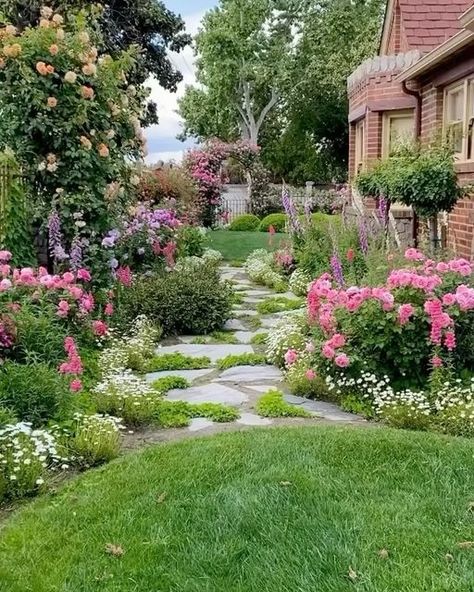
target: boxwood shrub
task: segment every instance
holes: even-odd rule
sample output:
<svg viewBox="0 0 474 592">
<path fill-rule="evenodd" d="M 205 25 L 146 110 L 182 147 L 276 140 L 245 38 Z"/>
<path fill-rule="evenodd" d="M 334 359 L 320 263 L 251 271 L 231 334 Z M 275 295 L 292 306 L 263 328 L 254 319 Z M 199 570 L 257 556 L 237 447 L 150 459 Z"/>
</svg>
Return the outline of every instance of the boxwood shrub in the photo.
<svg viewBox="0 0 474 592">
<path fill-rule="evenodd" d="M 272 225 L 276 232 L 281 233 L 285 232 L 286 227 L 287 223 L 287 216 L 282 213 L 275 213 L 267 216 L 260 222 L 259 229 L 260 232 L 268 232 L 270 227 Z"/>
<path fill-rule="evenodd" d="M 120 310 L 122 323 L 126 325 L 139 315 L 144 315 L 161 326 L 165 335 L 182 334 L 202 335 L 222 328 L 225 322 L 231 317 L 233 292 L 230 284 L 221 280 L 216 265 L 204 265 L 197 269 L 186 269 L 160 274 L 138 276 L 131 287 L 124 293 Z"/>
<path fill-rule="evenodd" d="M 244 214 L 236 217 L 231 223 L 228 230 L 235 231 L 253 231 L 257 230 L 260 224 L 260 219 L 256 215 L 252 214 Z"/>
</svg>

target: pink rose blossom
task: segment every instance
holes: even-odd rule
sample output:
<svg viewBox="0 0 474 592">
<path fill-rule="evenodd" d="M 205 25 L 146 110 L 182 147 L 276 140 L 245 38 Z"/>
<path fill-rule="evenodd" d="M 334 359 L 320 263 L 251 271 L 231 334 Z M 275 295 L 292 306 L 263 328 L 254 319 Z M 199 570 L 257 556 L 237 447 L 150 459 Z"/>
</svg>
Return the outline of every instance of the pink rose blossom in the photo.
<svg viewBox="0 0 474 592">
<path fill-rule="evenodd" d="M 298 354 L 295 350 L 289 349 L 286 353 L 284 357 L 286 365 L 289 366 L 293 365 L 297 360 L 298 358 Z"/>
<path fill-rule="evenodd" d="M 96 336 L 103 336 L 107 334 L 108 329 L 107 324 L 100 320 L 97 320 L 92 323 L 93 331 Z"/>
<path fill-rule="evenodd" d="M 350 361 L 347 355 L 343 353 L 340 354 L 335 357 L 335 363 L 338 367 L 345 368 L 349 366 L 350 362 Z"/>
<path fill-rule="evenodd" d="M 62 277 L 63 281 L 67 284 L 70 284 L 74 282 L 75 280 L 74 274 L 70 272 L 65 272 Z"/>
<path fill-rule="evenodd" d="M 108 302 L 105 307 L 104 312 L 106 316 L 112 316 L 114 313 L 114 307 L 112 303 L 110 302 Z"/>
<path fill-rule="evenodd" d="M 408 323 L 410 319 L 414 314 L 415 313 L 415 309 L 412 304 L 407 303 L 409 304 L 402 304 L 398 309 L 398 319 L 401 325 L 404 325 Z"/>
<path fill-rule="evenodd" d="M 448 294 L 443 295 L 442 300 L 443 305 L 446 306 L 451 306 L 455 304 L 456 302 L 456 295 L 451 293 L 446 293 Z"/>
<path fill-rule="evenodd" d="M 78 379 L 74 379 L 70 384 L 70 390 L 75 393 L 81 391 L 83 387 L 83 386 L 80 380 Z"/>
<path fill-rule="evenodd" d="M 422 261 L 426 258 L 425 257 L 422 252 L 417 249 L 413 248 L 410 248 L 405 251 L 405 258 L 409 260 L 416 261 Z"/>
<path fill-rule="evenodd" d="M 322 355 L 327 359 L 333 359 L 335 356 L 335 350 L 327 343 L 323 345 L 322 350 Z"/>
<path fill-rule="evenodd" d="M 317 376 L 316 372 L 312 369 L 308 369 L 305 374 L 306 379 L 310 381 L 313 381 L 316 377 Z"/>
<path fill-rule="evenodd" d="M 327 342 L 328 345 L 334 349 L 338 349 L 345 346 L 346 342 L 344 335 L 337 333 Z"/>
<path fill-rule="evenodd" d="M 68 316 L 70 310 L 70 306 L 68 302 L 65 300 L 61 300 L 58 305 L 57 309 L 57 313 L 56 313 L 59 317 L 64 318 Z"/>
<path fill-rule="evenodd" d="M 0 262 L 4 263 L 10 261 L 12 258 L 12 254 L 10 251 L 6 250 L 1 250 L 0 253 Z"/>
<path fill-rule="evenodd" d="M 12 282 L 8 279 L 4 279 L 0 281 L 0 291 L 3 292 L 9 290 L 12 286 Z"/>
<path fill-rule="evenodd" d="M 77 279 L 80 280 L 87 282 L 90 282 L 92 278 L 90 272 L 86 269 L 82 268 L 77 271 Z"/>
</svg>

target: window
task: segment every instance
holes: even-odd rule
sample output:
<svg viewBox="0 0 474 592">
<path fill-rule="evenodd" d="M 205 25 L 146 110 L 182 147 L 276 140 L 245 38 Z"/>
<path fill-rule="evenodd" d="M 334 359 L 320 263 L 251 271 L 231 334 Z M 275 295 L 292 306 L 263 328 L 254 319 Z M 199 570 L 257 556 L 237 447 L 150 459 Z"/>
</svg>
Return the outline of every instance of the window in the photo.
<svg viewBox="0 0 474 592">
<path fill-rule="evenodd" d="M 355 124 L 355 168 L 354 172 L 356 176 L 364 167 L 365 155 L 365 120 L 363 119 Z"/>
<path fill-rule="evenodd" d="M 383 119 L 383 130 L 382 157 L 387 157 L 393 154 L 401 145 L 410 143 L 414 140 L 415 134 L 415 129 L 414 114 L 413 110 L 406 110 L 402 111 L 386 112 Z"/>
<path fill-rule="evenodd" d="M 444 126 L 445 132 L 452 142 L 455 153 L 457 159 L 463 161 L 474 160 L 474 80 L 467 79 L 462 82 L 450 87 L 445 90 L 444 116 Z"/>
</svg>

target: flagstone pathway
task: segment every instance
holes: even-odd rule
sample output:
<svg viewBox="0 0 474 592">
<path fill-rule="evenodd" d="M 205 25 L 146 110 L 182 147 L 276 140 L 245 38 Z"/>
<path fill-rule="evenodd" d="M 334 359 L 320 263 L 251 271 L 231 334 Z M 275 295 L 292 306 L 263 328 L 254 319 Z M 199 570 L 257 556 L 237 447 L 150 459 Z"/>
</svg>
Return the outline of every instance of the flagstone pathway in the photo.
<svg viewBox="0 0 474 592">
<path fill-rule="evenodd" d="M 281 319 L 281 313 L 260 316 L 262 324 L 260 329 L 253 328 L 252 319 L 258 316 L 256 309 L 258 303 L 276 294 L 270 290 L 251 283 L 242 268 L 222 267 L 223 278 L 233 282 L 236 291 L 244 294 L 242 304 L 234 307 L 234 317 L 226 323 L 225 330 L 231 331 L 238 343 L 234 344 L 214 343 L 194 343 L 197 336 L 181 336 L 172 341 L 165 342 L 156 352 L 160 354 L 179 352 L 187 356 L 206 356 L 211 359 L 212 367 L 207 369 L 155 372 L 146 376 L 150 382 L 164 376 L 181 376 L 191 382 L 191 387 L 184 390 L 174 390 L 168 393 L 168 399 L 193 403 L 218 403 L 238 407 L 241 417 L 236 423 L 226 424 L 218 424 L 202 418 L 194 419 L 188 428 L 176 430 L 147 431 L 136 434 L 137 439 L 144 442 L 167 440 L 189 436 L 197 433 L 208 434 L 256 426 L 305 425 L 321 422 L 343 424 L 368 425 L 363 419 L 355 415 L 344 412 L 334 404 L 320 401 L 315 401 L 291 395 L 285 385 L 283 374 L 277 367 L 269 365 L 249 366 L 239 366 L 220 371 L 215 365 L 218 360 L 230 355 L 238 355 L 248 353 L 264 353 L 265 345 L 251 345 L 252 338 L 261 333 L 265 333 Z M 287 402 L 301 407 L 313 415 L 313 419 L 292 418 L 270 419 L 259 417 L 254 410 L 255 405 L 260 396 L 272 388 L 282 391 Z M 297 298 L 293 293 L 287 293 L 286 298 Z M 202 337 L 197 340 L 202 341 L 209 338 Z"/>
</svg>

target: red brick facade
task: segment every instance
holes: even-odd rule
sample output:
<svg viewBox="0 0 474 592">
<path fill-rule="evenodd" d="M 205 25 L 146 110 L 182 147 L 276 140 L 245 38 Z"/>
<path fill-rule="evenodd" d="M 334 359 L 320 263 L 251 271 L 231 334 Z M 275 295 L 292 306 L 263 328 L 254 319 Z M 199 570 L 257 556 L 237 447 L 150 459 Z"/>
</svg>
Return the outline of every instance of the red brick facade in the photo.
<svg viewBox="0 0 474 592">
<path fill-rule="evenodd" d="M 379 56 L 365 62 L 348 78 L 350 140 L 349 149 L 349 177 L 353 181 L 359 167 L 385 156 L 391 131 L 391 120 L 399 115 L 406 117 L 410 126 L 410 112 L 413 118 L 413 136 L 419 136 L 422 141 L 428 141 L 443 131 L 443 122 L 445 107 L 445 89 L 458 81 L 474 79 L 474 26 L 474 0 L 389 0 L 386 15 Z M 447 234 L 449 245 L 461 256 L 474 258 L 474 197 L 461 200 L 450 215 Z M 461 184 L 474 184 L 474 148 L 468 158 L 456 164 Z M 474 102 L 474 90 L 472 96 L 468 95 L 468 101 Z"/>
</svg>

